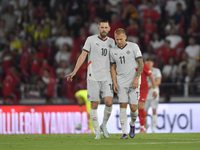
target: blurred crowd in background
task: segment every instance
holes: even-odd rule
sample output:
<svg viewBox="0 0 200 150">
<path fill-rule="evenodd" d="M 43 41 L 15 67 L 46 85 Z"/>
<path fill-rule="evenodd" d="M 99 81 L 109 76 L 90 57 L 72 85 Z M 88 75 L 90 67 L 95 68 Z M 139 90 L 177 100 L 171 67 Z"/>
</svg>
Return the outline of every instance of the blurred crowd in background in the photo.
<svg viewBox="0 0 200 150">
<path fill-rule="evenodd" d="M 200 0 L 48 0 L 0 0 L 0 96 L 3 100 L 5 104 L 18 104 L 21 98 L 45 98 L 48 103 L 52 103 L 56 97 L 65 98 L 74 102 L 74 93 L 80 89 L 86 89 L 86 78 L 87 62 L 85 62 L 75 77 L 73 82 L 67 82 L 63 77 L 71 72 L 81 51 L 86 38 L 91 35 L 98 34 L 98 22 L 100 18 L 109 20 L 111 28 L 109 37 L 114 38 L 114 31 L 118 28 L 125 28 L 127 35 L 127 40 L 137 43 L 140 47 L 143 54 L 144 60 L 149 57 L 155 59 L 155 67 L 158 67 L 162 73 L 162 85 L 167 84 L 161 90 L 161 96 L 164 96 L 166 102 L 170 100 L 169 96 L 175 93 L 179 93 L 183 95 L 183 84 L 188 83 L 196 83 L 189 86 L 189 91 L 190 95 L 200 94 Z"/>
</svg>

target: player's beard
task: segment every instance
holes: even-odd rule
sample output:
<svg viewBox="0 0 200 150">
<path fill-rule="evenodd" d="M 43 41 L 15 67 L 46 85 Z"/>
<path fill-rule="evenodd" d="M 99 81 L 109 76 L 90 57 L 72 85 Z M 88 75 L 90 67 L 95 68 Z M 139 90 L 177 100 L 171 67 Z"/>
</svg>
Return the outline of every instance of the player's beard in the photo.
<svg viewBox="0 0 200 150">
<path fill-rule="evenodd" d="M 108 33 L 104 32 L 102 32 L 101 31 L 100 36 L 103 38 L 107 37 Z M 103 35 L 103 33 L 104 33 L 104 34 Z"/>
</svg>

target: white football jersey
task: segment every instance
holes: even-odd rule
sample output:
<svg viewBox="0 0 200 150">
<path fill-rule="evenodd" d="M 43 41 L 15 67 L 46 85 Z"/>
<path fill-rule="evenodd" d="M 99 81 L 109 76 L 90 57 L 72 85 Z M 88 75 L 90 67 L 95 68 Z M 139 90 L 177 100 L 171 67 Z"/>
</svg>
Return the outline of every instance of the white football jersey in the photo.
<svg viewBox="0 0 200 150">
<path fill-rule="evenodd" d="M 88 62 L 87 75 L 87 79 L 93 80 L 96 81 L 106 81 L 111 80 L 110 67 L 109 54 L 110 56 L 110 49 L 115 45 L 115 41 L 111 38 L 107 37 L 107 39 L 106 40 L 102 40 L 98 35 L 92 35 L 94 36 L 89 36 L 86 40 L 85 45 L 84 43 L 83 50 L 84 50 L 88 52 Z"/>
<path fill-rule="evenodd" d="M 156 82 L 157 77 L 158 78 L 162 78 L 161 72 L 160 69 L 156 68 L 153 67 L 152 74 L 153 77 Z M 147 99 L 148 100 L 153 100 L 154 99 L 153 96 L 153 87 L 151 87 L 148 92 Z M 159 88 L 157 85 L 156 90 L 157 88 L 157 95 L 158 93 L 156 100 L 159 100 Z M 150 79 L 148 76 L 147 79 L 148 85 L 151 85 L 152 84 Z"/>
<path fill-rule="evenodd" d="M 136 76 L 136 71 L 138 67 L 138 65 L 136 59 L 137 58 L 142 57 L 142 55 L 138 45 L 134 43 L 130 42 L 127 42 L 125 46 L 122 48 L 120 48 L 116 45 L 111 49 L 110 54 L 110 62 L 112 63 L 116 63 L 117 82 L 117 84 L 123 87 L 132 87 L 132 83 L 134 79 Z"/>
</svg>

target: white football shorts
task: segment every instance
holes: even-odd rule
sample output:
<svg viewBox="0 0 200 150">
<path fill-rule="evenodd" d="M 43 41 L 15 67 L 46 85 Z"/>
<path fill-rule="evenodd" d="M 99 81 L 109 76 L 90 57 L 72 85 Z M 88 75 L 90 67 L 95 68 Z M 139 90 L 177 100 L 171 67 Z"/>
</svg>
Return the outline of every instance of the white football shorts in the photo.
<svg viewBox="0 0 200 150">
<path fill-rule="evenodd" d="M 88 92 L 87 99 L 89 101 L 99 101 L 100 95 L 101 97 L 102 98 L 109 97 L 113 97 L 113 85 L 112 81 L 99 81 L 87 80 L 87 88 Z"/>
</svg>

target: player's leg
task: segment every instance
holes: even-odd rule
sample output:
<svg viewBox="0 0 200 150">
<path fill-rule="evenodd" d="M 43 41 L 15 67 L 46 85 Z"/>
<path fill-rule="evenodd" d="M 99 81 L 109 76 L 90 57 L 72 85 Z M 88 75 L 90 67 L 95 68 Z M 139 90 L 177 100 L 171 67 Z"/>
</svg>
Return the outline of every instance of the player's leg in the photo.
<svg viewBox="0 0 200 150">
<path fill-rule="evenodd" d="M 138 105 L 139 113 L 140 127 L 140 133 L 146 133 L 145 120 L 145 112 L 144 107 L 146 100 L 148 92 L 148 89 L 142 89 L 140 93 L 140 97 Z"/>
<path fill-rule="evenodd" d="M 98 139 L 102 136 L 100 136 L 100 131 L 98 119 L 97 109 L 98 107 L 98 101 L 92 101 L 91 104 L 90 117 L 92 121 L 93 126 L 96 134 L 96 139 Z"/>
<path fill-rule="evenodd" d="M 123 134 L 121 138 L 119 139 L 128 139 L 127 132 L 127 112 L 126 114 L 127 107 L 127 103 L 120 103 L 120 113 L 119 114 L 120 122 Z"/>
<path fill-rule="evenodd" d="M 108 121 L 110 117 L 112 111 L 113 95 L 112 82 L 104 81 L 106 82 L 101 82 L 101 91 L 102 95 L 101 96 L 103 97 L 105 105 L 104 112 L 103 122 L 100 127 L 103 132 L 104 137 L 107 138 L 109 137 L 109 134 L 106 127 Z"/>
<path fill-rule="evenodd" d="M 145 119 L 145 112 L 144 108 L 145 102 L 143 102 L 139 101 L 138 105 L 139 113 L 140 127 L 140 133 L 146 133 Z"/>
<path fill-rule="evenodd" d="M 132 138 L 136 137 L 135 136 L 135 122 L 137 118 L 138 114 L 138 101 L 140 97 L 139 94 L 140 96 L 140 92 L 139 88 L 133 89 L 131 88 L 129 91 L 130 107 L 131 112 L 130 115 L 131 116 L 130 129 L 129 136 Z"/>
<path fill-rule="evenodd" d="M 97 110 L 99 102 L 99 95 L 100 89 L 98 83 L 99 82 L 88 80 L 87 81 L 87 91 L 88 89 L 87 100 L 92 102 L 91 103 L 90 118 L 91 118 L 95 133 L 96 133 L 96 138 L 94 139 L 101 139 L 100 129 L 99 125 L 98 118 Z"/>
<path fill-rule="evenodd" d="M 157 100 L 152 100 L 151 105 L 153 111 L 152 122 L 152 132 L 155 133 L 155 131 L 157 123 L 157 114 L 156 109 L 157 111 L 159 101 Z"/>
<path fill-rule="evenodd" d="M 119 117 L 122 130 L 123 134 L 121 138 L 119 139 L 128 139 L 127 132 L 127 112 L 126 114 L 128 100 L 127 89 L 123 87 L 119 86 L 118 87 L 118 101 L 120 105 L 120 110 Z"/>
<path fill-rule="evenodd" d="M 149 126 L 147 117 L 148 113 L 148 109 L 150 108 L 151 102 L 152 101 L 148 100 L 145 102 L 144 108 L 145 112 L 145 124 L 146 130 L 147 130 Z"/>
</svg>

